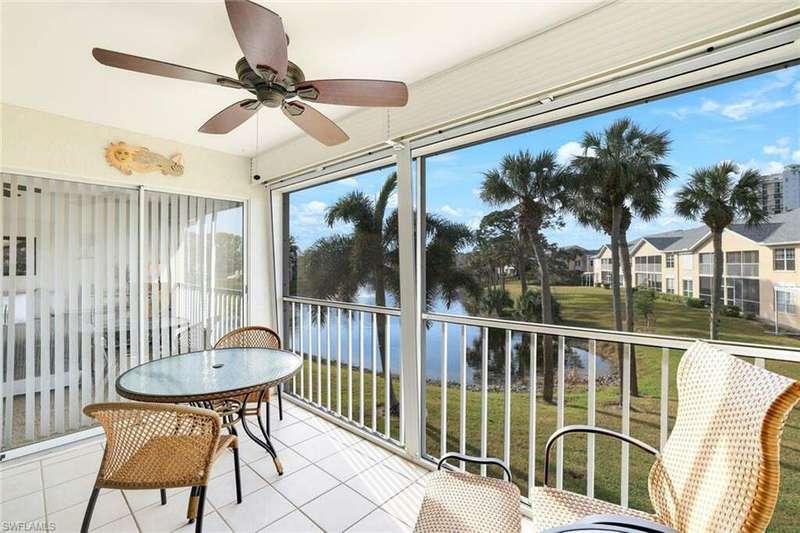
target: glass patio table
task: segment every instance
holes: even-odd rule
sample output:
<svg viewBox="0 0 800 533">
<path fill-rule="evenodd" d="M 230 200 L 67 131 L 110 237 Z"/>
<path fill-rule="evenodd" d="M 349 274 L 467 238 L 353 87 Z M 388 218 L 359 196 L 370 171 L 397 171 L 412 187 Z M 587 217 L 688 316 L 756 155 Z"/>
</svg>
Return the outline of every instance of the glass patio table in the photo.
<svg viewBox="0 0 800 533">
<path fill-rule="evenodd" d="M 262 421 L 260 411 L 264 395 L 269 387 L 276 386 L 292 378 L 302 365 L 301 358 L 292 352 L 278 349 L 248 348 L 229 348 L 194 352 L 154 360 L 131 368 L 117 378 L 116 389 L 120 396 L 136 401 L 170 403 L 189 403 L 205 407 L 210 407 L 224 403 L 233 407 L 233 411 L 222 412 L 223 419 L 231 432 L 236 435 L 234 423 L 240 420 L 245 433 L 270 454 L 279 475 L 283 475 L 283 468 Z M 263 439 L 255 435 L 244 419 L 245 401 L 237 401 L 238 397 L 244 399 L 251 393 L 258 394 L 258 419 Z"/>
</svg>

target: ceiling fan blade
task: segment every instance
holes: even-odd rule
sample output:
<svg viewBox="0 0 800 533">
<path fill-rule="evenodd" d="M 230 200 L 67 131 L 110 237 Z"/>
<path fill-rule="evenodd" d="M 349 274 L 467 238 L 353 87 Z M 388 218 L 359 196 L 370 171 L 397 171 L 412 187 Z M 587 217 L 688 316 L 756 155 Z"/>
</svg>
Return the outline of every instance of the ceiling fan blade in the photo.
<svg viewBox="0 0 800 533">
<path fill-rule="evenodd" d="M 320 142 L 328 146 L 332 146 L 340 144 L 350 139 L 341 128 L 328 118 L 310 106 L 294 101 L 284 103 L 282 109 L 284 114 L 300 128 Z"/>
<path fill-rule="evenodd" d="M 401 107 L 406 105 L 408 98 L 408 88 L 403 82 L 378 80 L 340 79 L 303 81 L 296 86 L 297 95 L 306 100 L 322 103 L 353 106 L 386 107 Z"/>
<path fill-rule="evenodd" d="M 183 66 L 119 52 L 112 51 L 100 48 L 93 48 L 92 55 L 100 63 L 107 66 L 175 79 L 200 82 L 234 88 L 242 88 L 241 82 L 233 78 Z"/>
<path fill-rule="evenodd" d="M 255 114 L 260 107 L 259 101 L 252 99 L 246 99 L 235 103 L 227 107 L 213 116 L 197 130 L 202 133 L 213 134 L 224 134 L 228 133 L 243 123 Z"/>
<path fill-rule="evenodd" d="M 229 20 L 239 45 L 251 68 L 266 79 L 276 78 L 281 81 L 286 74 L 288 66 L 287 40 L 283 24 L 280 16 L 266 8 L 248 0 L 224 0 Z"/>
</svg>

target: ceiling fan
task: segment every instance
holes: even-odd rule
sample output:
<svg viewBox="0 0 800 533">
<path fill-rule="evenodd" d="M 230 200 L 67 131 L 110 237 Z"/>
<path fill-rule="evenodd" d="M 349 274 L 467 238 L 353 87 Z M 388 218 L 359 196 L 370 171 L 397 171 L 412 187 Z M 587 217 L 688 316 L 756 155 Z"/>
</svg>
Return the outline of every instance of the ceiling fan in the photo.
<svg viewBox="0 0 800 533">
<path fill-rule="evenodd" d="M 282 109 L 285 116 L 313 138 L 330 147 L 349 140 L 346 133 L 330 119 L 309 105 L 298 100 L 339 105 L 381 107 L 400 107 L 406 105 L 408 97 L 407 85 L 397 81 L 349 79 L 306 80 L 303 71 L 288 59 L 287 48 L 289 41 L 279 15 L 249 0 L 224 0 L 229 20 L 244 57 L 237 61 L 235 68 L 238 79 L 161 61 L 94 47 L 92 54 L 97 61 L 104 65 L 153 75 L 212 84 L 234 89 L 244 89 L 256 97 L 242 100 L 227 107 L 206 121 L 197 131 L 212 134 L 225 134 L 233 130 L 255 114 L 262 106 Z"/>
</svg>

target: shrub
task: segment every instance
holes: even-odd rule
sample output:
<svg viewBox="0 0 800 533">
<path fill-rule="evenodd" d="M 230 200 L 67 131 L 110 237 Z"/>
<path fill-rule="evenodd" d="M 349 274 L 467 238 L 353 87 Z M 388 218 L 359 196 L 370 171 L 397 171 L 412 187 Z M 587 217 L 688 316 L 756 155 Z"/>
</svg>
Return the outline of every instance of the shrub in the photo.
<svg viewBox="0 0 800 533">
<path fill-rule="evenodd" d="M 743 313 L 742 317 L 747 320 L 754 320 L 756 319 L 756 315 L 755 314 L 751 312 L 746 312 L 748 313 Z"/>
<path fill-rule="evenodd" d="M 729 317 L 738 317 L 741 315 L 741 311 L 739 307 L 735 305 L 726 305 L 723 309 L 723 315 Z"/>
<path fill-rule="evenodd" d="M 507 313 L 507 309 L 511 307 L 514 303 L 508 291 L 504 289 L 492 287 L 486 290 L 479 300 L 479 308 L 482 315 L 487 316 L 504 317 Z"/>
<path fill-rule="evenodd" d="M 703 308 L 705 307 L 705 303 L 702 299 L 690 297 L 686 299 L 686 303 L 687 307 L 694 308 Z"/>
<path fill-rule="evenodd" d="M 637 291 L 634 296 L 634 306 L 637 312 L 645 321 L 646 328 L 649 329 L 653 322 L 656 295 L 654 290 L 644 288 Z"/>
<path fill-rule="evenodd" d="M 513 317 L 523 321 L 534 322 L 542 322 L 542 304 L 541 293 L 538 291 L 528 290 L 527 292 L 519 296 L 514 305 Z M 554 295 L 551 295 L 551 311 L 554 322 L 559 323 L 561 320 L 560 305 Z"/>
<path fill-rule="evenodd" d="M 655 292 L 656 298 L 669 302 L 681 303 L 685 303 L 686 297 L 676 294 L 665 293 L 657 291 Z"/>
</svg>

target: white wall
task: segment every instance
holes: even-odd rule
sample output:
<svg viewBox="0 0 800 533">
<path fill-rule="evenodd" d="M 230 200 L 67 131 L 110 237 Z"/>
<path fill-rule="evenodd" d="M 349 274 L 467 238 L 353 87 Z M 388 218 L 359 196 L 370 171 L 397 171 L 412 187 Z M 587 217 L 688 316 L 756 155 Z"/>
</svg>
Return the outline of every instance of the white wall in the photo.
<svg viewBox="0 0 800 533">
<path fill-rule="evenodd" d="M 219 195 L 249 201 L 249 219 L 248 225 L 250 322 L 256 324 L 268 324 L 272 321 L 273 308 L 267 304 L 272 293 L 263 274 L 267 266 L 266 236 L 267 230 L 266 194 L 264 188 L 250 183 L 250 159 L 123 130 L 72 119 L 6 104 L 0 104 L 0 167 L 4 171 L 68 179 L 72 178 L 102 182 L 106 184 L 141 185 L 194 195 Z M 124 175 L 105 161 L 104 152 L 107 145 L 116 141 L 124 141 L 132 145 L 142 145 L 157 153 L 171 155 L 178 152 L 184 155 L 185 172 L 181 177 L 165 176 L 158 173 Z"/>
<path fill-rule="evenodd" d="M 606 5 L 581 17 L 418 82 L 411 85 L 408 106 L 397 109 L 366 109 L 357 111 L 336 122 L 350 135 L 350 141 L 329 149 L 304 135 L 264 152 L 258 159 L 264 178 L 270 179 L 375 147 L 389 139 L 398 139 L 461 121 L 499 107 L 534 101 L 580 82 L 589 83 L 596 75 L 609 80 L 622 74 L 624 69 L 704 49 L 711 43 L 719 44 L 754 31 L 750 25 L 757 21 L 764 21 L 765 26 L 779 24 L 780 19 L 800 14 L 796 1 L 728 2 L 697 1 L 645 2 L 634 0 L 620 0 Z M 403 62 L 401 56 L 390 61 Z"/>
</svg>

